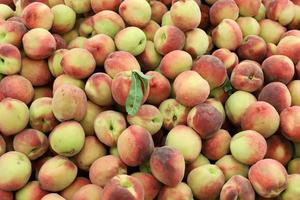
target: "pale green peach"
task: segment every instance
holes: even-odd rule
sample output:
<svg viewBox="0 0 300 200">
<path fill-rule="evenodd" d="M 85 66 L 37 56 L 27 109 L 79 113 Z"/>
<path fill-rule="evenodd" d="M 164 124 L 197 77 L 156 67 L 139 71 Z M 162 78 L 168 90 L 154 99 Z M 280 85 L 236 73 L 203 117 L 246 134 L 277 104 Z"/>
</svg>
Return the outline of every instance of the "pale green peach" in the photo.
<svg viewBox="0 0 300 200">
<path fill-rule="evenodd" d="M 288 176 L 288 184 L 286 190 L 281 193 L 280 195 L 280 199 L 282 200 L 286 200 L 297 199 L 300 195 L 300 190 L 299 186 L 300 182 L 300 174 L 293 174 Z"/>
<path fill-rule="evenodd" d="M 202 29 L 196 28 L 186 33 L 186 40 L 184 48 L 184 50 L 191 54 L 191 56 L 195 58 L 199 56 L 203 55 L 207 52 L 209 44 L 209 39 L 207 34 Z"/>
<path fill-rule="evenodd" d="M 54 54 L 48 58 L 48 66 L 51 73 L 54 77 L 58 77 L 58 76 L 63 74 L 63 70 L 61 64 L 61 62 L 63 55 L 69 50 L 65 49 L 58 49 L 60 50 L 56 50 Z"/>
<path fill-rule="evenodd" d="M 63 4 L 59 4 L 51 8 L 51 10 L 54 15 L 54 19 L 53 24 L 51 29 L 53 32 L 61 34 L 64 33 L 68 32 L 72 30 L 75 24 L 76 18 L 76 14 L 73 9 Z"/>
<path fill-rule="evenodd" d="M 65 5 L 66 5 L 71 8 L 78 14 L 88 13 L 91 9 L 91 0 L 79 0 L 81 1 L 75 0 L 64 0 Z"/>
<path fill-rule="evenodd" d="M 186 167 L 186 172 L 187 174 L 194 169 L 201 166 L 206 164 L 210 164 L 210 162 L 208 158 L 206 158 L 203 154 L 199 154 L 196 159 L 192 162 L 187 164 Z"/>
<path fill-rule="evenodd" d="M 291 81 L 288 85 L 288 88 L 290 92 L 292 99 L 292 105 L 296 106 L 300 106 L 300 80 L 295 80 Z"/>
<path fill-rule="evenodd" d="M 259 36 L 263 38 L 267 43 L 272 43 L 276 44 L 278 43 L 280 39 L 282 34 L 285 32 L 286 32 L 286 28 L 277 22 L 269 19 L 264 19 L 259 22 L 261 30 Z"/>
<path fill-rule="evenodd" d="M 261 4 L 258 11 L 257 15 L 254 16 L 254 18 L 258 21 L 259 21 L 265 18 L 266 12 L 266 8 L 262 2 Z"/>
<path fill-rule="evenodd" d="M 21 54 L 17 47 L 11 44 L 0 44 L 0 73 L 4 75 L 11 75 L 16 74 L 21 71 Z"/>
<path fill-rule="evenodd" d="M 243 34 L 243 37 L 250 35 L 259 35 L 260 33 L 260 26 L 258 22 L 255 18 L 251 17 L 239 17 L 236 21 L 238 24 Z"/>
<path fill-rule="evenodd" d="M 65 40 L 67 44 L 71 42 L 70 41 L 74 40 L 75 38 L 79 36 L 79 34 L 77 30 L 78 29 L 74 29 L 66 33 L 62 34 L 63 39 Z"/>
<path fill-rule="evenodd" d="M 61 74 L 63 75 L 59 75 L 54 81 L 53 86 L 53 92 L 54 94 L 57 89 L 58 88 L 63 85 L 66 84 L 70 85 L 75 86 L 83 90 L 84 90 L 85 84 L 83 81 L 78 79 L 74 78 L 73 77 L 66 74 Z"/>
<path fill-rule="evenodd" d="M 0 19 L 6 20 L 7 19 L 13 16 L 14 15 L 14 11 L 7 5 L 3 4 L 0 4 Z"/>
<path fill-rule="evenodd" d="M 162 26 L 170 25 L 174 25 L 174 23 L 172 21 L 170 11 L 169 11 L 165 13 L 162 18 Z"/>
</svg>

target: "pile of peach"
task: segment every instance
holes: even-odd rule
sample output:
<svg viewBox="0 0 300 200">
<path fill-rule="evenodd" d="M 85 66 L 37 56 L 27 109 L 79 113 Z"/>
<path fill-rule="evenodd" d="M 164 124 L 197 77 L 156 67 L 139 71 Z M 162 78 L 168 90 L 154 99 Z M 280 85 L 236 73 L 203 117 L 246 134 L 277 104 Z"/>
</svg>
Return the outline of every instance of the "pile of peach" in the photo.
<svg viewBox="0 0 300 200">
<path fill-rule="evenodd" d="M 198 0 L 0 0 L 0 200 L 206 200 L 250 200 L 261 199 L 300 200 L 300 0 Z"/>
</svg>

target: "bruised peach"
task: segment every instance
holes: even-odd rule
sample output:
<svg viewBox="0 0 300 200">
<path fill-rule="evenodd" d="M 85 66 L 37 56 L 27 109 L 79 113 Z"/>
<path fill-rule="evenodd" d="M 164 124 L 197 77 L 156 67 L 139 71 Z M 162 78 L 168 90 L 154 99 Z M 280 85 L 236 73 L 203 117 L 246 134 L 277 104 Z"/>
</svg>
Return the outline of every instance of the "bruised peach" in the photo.
<svg viewBox="0 0 300 200">
<path fill-rule="evenodd" d="M 164 186 L 160 191 L 157 199 L 159 200 L 163 200 L 174 199 L 188 200 L 193 198 L 193 194 L 191 188 L 185 183 L 182 182 L 180 183 L 174 187 Z"/>
<path fill-rule="evenodd" d="M 261 37 L 254 35 L 250 35 L 245 37 L 244 37 L 243 41 L 241 45 L 238 49 L 237 52 L 240 58 L 243 59 L 247 59 L 259 62 L 263 61 L 266 55 L 267 51 L 267 45 L 265 41 Z"/>
<path fill-rule="evenodd" d="M 237 5 L 234 0 L 218 0 L 220 1 L 216 1 L 211 7 L 209 12 L 210 16 L 210 21 L 213 26 L 215 26 L 219 24 L 223 19 L 230 19 L 235 20 L 238 18 L 239 14 L 239 9 Z"/>
<path fill-rule="evenodd" d="M 72 200 L 100 200 L 102 199 L 102 195 L 103 189 L 100 187 L 94 184 L 88 184 L 84 186 L 83 186 L 73 195 Z"/>
<path fill-rule="evenodd" d="M 226 69 L 228 74 L 232 73 L 231 72 L 234 68 L 239 62 L 239 59 L 237 55 L 233 52 L 232 52 L 225 48 L 220 48 L 222 49 L 218 49 L 213 52 L 212 55 L 219 58 L 223 63 Z"/>
<path fill-rule="evenodd" d="M 299 129 L 298 123 L 300 112 L 300 107 L 298 106 L 293 106 L 285 109 L 280 113 L 280 117 L 281 121 L 280 122 L 282 133 L 285 137 L 294 142 L 300 142 L 300 137 L 298 133 L 299 132 L 298 128 Z"/>
<path fill-rule="evenodd" d="M 89 179 L 82 177 L 77 177 L 72 183 L 71 185 L 70 185 L 62 191 L 60 193 L 61 196 L 67 200 L 72 200 L 73 195 L 82 187 L 85 185 L 91 184 L 90 183 Z"/>
</svg>

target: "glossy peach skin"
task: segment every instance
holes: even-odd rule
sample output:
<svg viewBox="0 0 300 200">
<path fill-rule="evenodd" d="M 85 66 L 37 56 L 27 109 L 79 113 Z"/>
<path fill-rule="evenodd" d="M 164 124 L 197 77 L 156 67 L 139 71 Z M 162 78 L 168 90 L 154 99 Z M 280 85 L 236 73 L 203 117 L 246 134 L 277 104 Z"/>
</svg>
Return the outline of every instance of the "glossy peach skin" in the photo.
<svg viewBox="0 0 300 200">
<path fill-rule="evenodd" d="M 59 194 L 64 198 L 67 200 L 72 200 L 73 195 L 82 187 L 85 185 L 86 185 L 90 184 L 90 180 L 84 177 L 77 177 L 72 183 L 71 185 L 70 185 L 62 191 Z"/>
</svg>

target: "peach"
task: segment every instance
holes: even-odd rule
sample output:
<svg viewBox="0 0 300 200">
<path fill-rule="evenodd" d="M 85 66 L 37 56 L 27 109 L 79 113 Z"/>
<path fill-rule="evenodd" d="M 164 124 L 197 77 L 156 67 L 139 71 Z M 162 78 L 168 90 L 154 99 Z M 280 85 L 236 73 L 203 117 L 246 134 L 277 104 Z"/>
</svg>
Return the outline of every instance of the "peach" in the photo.
<svg viewBox="0 0 300 200">
<path fill-rule="evenodd" d="M 239 9 L 237 5 L 234 0 L 218 0 L 220 1 L 216 1 L 211 7 L 209 11 L 210 21 L 213 26 L 215 26 L 219 24 L 223 19 L 230 19 L 235 20 L 238 18 L 239 14 Z"/>
<path fill-rule="evenodd" d="M 247 178 L 244 177 L 239 175 L 234 175 L 236 176 L 231 177 L 224 185 L 221 191 L 220 196 L 220 200 L 227 200 L 236 198 L 237 199 L 254 200 L 255 198 L 255 193 L 250 182 Z"/>
<path fill-rule="evenodd" d="M 219 167 L 222 171 L 225 177 L 225 180 L 229 180 L 232 177 L 236 175 L 240 175 L 244 177 L 247 177 L 247 175 L 249 168 L 248 166 L 242 163 L 237 160 L 231 155 L 225 155 L 216 162 L 215 165 Z"/>
<path fill-rule="evenodd" d="M 74 37 L 82 36 L 88 38 L 94 36 L 96 33 L 93 26 L 94 25 L 93 16 L 89 16 L 89 17 L 81 19 L 78 19 L 75 24 L 75 29 L 72 29 L 76 31 L 77 35 L 74 34 Z M 73 40 L 74 38 L 70 39 Z M 70 32 L 66 33 L 67 34 Z"/>
<path fill-rule="evenodd" d="M 300 37 L 300 30 L 290 30 L 286 32 L 281 36 L 281 39 L 287 36 L 293 36 Z"/>
<path fill-rule="evenodd" d="M 11 192 L 5 191 L 0 189 L 0 195 L 3 200 L 13 200 L 14 199 L 13 196 L 13 192 Z"/>
<path fill-rule="evenodd" d="M 124 174 L 128 173 L 127 172 L 127 168 L 125 164 L 116 156 L 111 155 L 107 155 L 99 158 L 93 162 L 89 170 L 89 177 L 92 183 L 97 185 L 101 187 L 103 187 L 108 183 L 110 179 L 117 175 Z"/>
<path fill-rule="evenodd" d="M 15 135 L 16 134 L 24 129 L 27 125 L 29 121 L 29 110 L 25 103 L 16 99 L 8 98 L 4 98 L 0 103 L 0 132 L 5 136 Z M 19 123 L 14 123 L 17 122 Z"/>
<path fill-rule="evenodd" d="M 22 67 L 20 73 L 20 75 L 30 81 L 33 86 L 42 86 L 46 85 L 50 82 L 51 78 L 51 74 L 47 63 L 45 60 L 33 60 L 29 58 L 26 57 L 22 59 Z"/>
<path fill-rule="evenodd" d="M 165 129 L 170 130 L 177 125 L 185 125 L 187 122 L 187 117 L 189 112 L 189 108 L 179 103 L 177 100 L 173 99 L 168 99 L 166 100 L 165 100 L 160 104 L 159 109 L 163 116 L 163 126 Z"/>
<path fill-rule="evenodd" d="M 295 14 L 293 19 L 289 25 L 288 24 L 289 29 L 297 29 L 297 31 L 300 27 L 300 15 L 299 13 L 300 9 L 300 5 L 295 5 L 293 6 L 294 8 L 294 12 Z"/>
<path fill-rule="evenodd" d="M 220 59 L 223 63 L 226 69 L 228 74 L 232 74 L 231 73 L 235 66 L 239 63 L 239 59 L 236 53 L 232 52 L 225 48 L 221 48 L 216 50 L 211 54 L 214 56 Z"/>
<path fill-rule="evenodd" d="M 108 0 L 91 0 L 91 5 L 92 9 L 94 12 L 95 13 L 99 13 L 101 11 L 105 10 L 109 10 L 116 11 L 121 3 L 121 0 L 112 0 L 114 1 Z"/>
<path fill-rule="evenodd" d="M 193 65 L 192 70 L 196 71 L 198 73 L 209 83 L 210 89 L 213 89 L 222 85 L 227 77 L 226 69 L 225 66 L 219 58 L 211 55 L 203 55 L 196 60 Z"/>
<path fill-rule="evenodd" d="M 192 68 L 193 61 L 191 55 L 184 51 L 180 50 L 174 50 L 165 55 L 162 59 L 160 63 L 159 68 L 160 72 L 165 76 L 170 79 L 175 79 L 179 74 Z"/>
<path fill-rule="evenodd" d="M 270 198 L 278 196 L 279 194 L 287 188 L 288 183 L 287 174 L 286 170 L 282 164 L 275 160 L 271 159 L 264 159 L 260 161 L 259 161 L 253 165 L 251 167 L 248 174 L 249 178 L 250 181 L 255 191 L 261 196 L 266 198 Z"/>
<path fill-rule="evenodd" d="M 94 103 L 100 106 L 108 106 L 113 104 L 113 100 L 111 88 L 112 83 L 112 79 L 107 74 L 103 73 L 94 73 L 93 75 L 89 77 L 86 83 L 85 87 L 85 91 L 88 98 Z"/>
<path fill-rule="evenodd" d="M 0 73 L 4 75 L 10 75 L 17 74 L 21 69 L 21 55 L 19 50 L 14 45 L 10 44 L 0 44 Z"/>
<path fill-rule="evenodd" d="M 164 186 L 160 191 L 157 199 L 160 200 L 176 199 L 186 200 L 193 199 L 193 196 L 191 188 L 185 183 L 182 182 L 180 183 L 174 187 Z"/>
<path fill-rule="evenodd" d="M 288 163 L 288 167 L 287 167 L 289 175 L 290 174 L 299 174 L 300 172 L 300 158 L 296 158 L 292 160 Z"/>
<path fill-rule="evenodd" d="M 269 19 L 263 19 L 260 21 L 259 22 L 261 30 L 259 36 L 263 38 L 267 43 L 272 43 L 277 44 L 279 41 L 283 33 L 286 32 L 286 28 L 277 22 Z"/>
<path fill-rule="evenodd" d="M 88 13 L 91 9 L 91 0 L 84 0 L 80 1 L 74 0 L 64 0 L 65 5 L 66 5 L 71 8 L 78 14 Z"/>
<path fill-rule="evenodd" d="M 68 50 L 66 49 L 58 49 L 60 50 L 56 50 L 53 55 L 51 55 L 48 59 L 48 66 L 50 71 L 52 75 L 52 76 L 57 77 L 63 74 L 63 70 L 61 64 L 61 60 L 63 56 Z"/>
<path fill-rule="evenodd" d="M 200 7 L 201 15 L 201 19 L 200 23 L 199 28 L 203 29 L 207 28 L 210 22 L 210 21 L 209 17 L 210 19 L 209 13 L 210 7 L 208 5 L 204 4 L 201 3 Z"/>
<path fill-rule="evenodd" d="M 297 123 L 298 123 L 298 117 L 300 113 L 300 107 L 298 106 L 291 106 L 293 107 L 288 107 L 283 110 L 280 114 L 280 118 L 281 120 L 280 122 L 282 133 L 285 137 L 294 142 L 300 142 L 300 138 L 298 132 L 299 127 Z"/>
<path fill-rule="evenodd" d="M 3 44 L 8 43 L 14 45 L 18 47 L 21 45 L 23 36 L 27 31 L 27 30 L 26 26 L 22 23 L 18 21 L 0 21 L 0 33 L 2 36 L 0 39 L 0 44 Z"/>
<path fill-rule="evenodd" d="M 144 190 L 144 199 L 147 200 L 151 200 L 155 199 L 155 198 L 158 194 L 162 186 L 161 187 L 161 183 L 156 180 L 154 176 L 148 173 L 141 172 L 137 172 L 133 174 L 131 174 L 131 176 L 136 178 L 142 183 Z"/>
<path fill-rule="evenodd" d="M 206 100 L 205 103 L 207 103 L 213 106 L 219 111 L 222 116 L 222 124 L 224 124 L 226 119 L 226 115 L 224 107 L 221 101 L 218 100 L 214 98 L 210 98 Z"/>
<path fill-rule="evenodd" d="M 189 163 L 187 163 L 185 173 L 186 171 L 186 174 L 190 173 L 192 170 L 196 168 L 206 164 L 210 164 L 210 162 L 203 154 L 199 154 L 197 158 L 193 162 Z"/>
<path fill-rule="evenodd" d="M 240 15 L 245 16 L 253 16 L 257 15 L 258 12 L 261 5 L 261 0 L 235 0 L 235 1 L 239 8 L 239 11 Z"/>
<path fill-rule="evenodd" d="M 158 180 L 164 184 L 168 186 L 174 187 L 182 181 L 184 176 L 185 167 L 185 163 L 183 155 L 176 149 L 172 147 L 165 146 L 163 147 L 159 147 L 155 149 L 154 150 L 151 156 L 150 161 L 150 165 L 151 171 L 154 177 Z"/>
<path fill-rule="evenodd" d="M 174 25 L 174 23 L 173 23 L 171 18 L 170 11 L 167 11 L 162 17 L 162 19 L 161 26 Z"/>
<path fill-rule="evenodd" d="M 252 17 L 239 17 L 236 21 L 238 24 L 243 34 L 243 38 L 244 37 L 251 35 L 259 35 L 260 33 L 260 25 L 256 19 Z"/>
<path fill-rule="evenodd" d="M 115 78 L 118 73 L 120 72 L 132 70 L 136 70 L 140 71 L 141 69 L 139 63 L 135 57 L 129 53 L 124 51 L 117 51 L 112 53 L 105 59 L 104 66 L 105 71 L 110 77 Z"/>
<path fill-rule="evenodd" d="M 224 156 L 229 152 L 231 137 L 228 131 L 224 130 L 225 129 L 220 129 L 210 138 L 206 140 L 203 140 L 202 151 L 203 155 L 209 159 L 212 160 L 218 160 Z"/>
<path fill-rule="evenodd" d="M 298 77 L 300 77 L 300 62 L 298 62 L 295 67 L 296 71 L 297 78 Z"/>
<path fill-rule="evenodd" d="M 185 33 L 186 34 L 186 40 L 184 48 L 184 50 L 190 54 L 193 58 L 204 55 L 208 50 L 209 44 L 209 39 L 207 34 L 201 29 L 197 28 Z"/>
<path fill-rule="evenodd" d="M 215 165 L 207 164 L 202 166 L 201 166 L 192 170 L 189 174 L 187 178 L 187 182 L 193 193 L 194 197 L 198 198 L 199 199 L 215 199 L 218 197 L 225 182 L 225 178 L 220 168 Z"/>
<path fill-rule="evenodd" d="M 239 56 L 239 58 L 243 59 L 247 59 L 259 62 L 263 61 L 267 53 L 267 45 L 265 41 L 261 37 L 254 35 L 250 35 L 245 37 L 244 37 L 243 41 L 241 45 L 238 49 L 237 52 Z"/>
<path fill-rule="evenodd" d="M 222 116 L 218 110 L 213 106 L 209 104 L 205 103 L 196 106 L 189 112 L 187 120 L 188 125 L 192 128 L 199 134 L 202 139 L 207 139 L 211 137 L 221 128 L 222 124 Z"/>
<path fill-rule="evenodd" d="M 279 113 L 286 108 L 290 107 L 291 105 L 291 96 L 287 86 L 280 82 L 274 82 L 267 84 L 260 92 L 258 98 L 259 101 L 265 101 L 272 105 L 278 112 Z"/>
<path fill-rule="evenodd" d="M 296 52 L 300 49 L 300 37 L 292 36 L 287 36 L 283 38 L 279 41 L 279 42 L 277 46 L 278 54 L 283 55 L 288 57 L 296 64 L 298 63 L 300 59 Z"/>
<path fill-rule="evenodd" d="M 54 16 L 53 24 L 51 29 L 53 32 L 61 34 L 64 33 L 68 32 L 72 30 L 75 24 L 76 19 L 76 15 L 75 11 L 71 8 L 63 4 L 59 4 L 52 7 L 51 10 Z"/>
<path fill-rule="evenodd" d="M 239 160 L 238 161 L 247 165 L 251 165 L 264 158 L 266 154 L 267 150 L 267 143 L 264 137 L 259 133 L 255 131 L 251 130 L 247 130 L 238 133 L 232 137 L 232 139 L 230 143 L 230 149 L 231 153 L 235 159 Z"/>
<path fill-rule="evenodd" d="M 61 49 L 65 49 L 67 48 L 67 44 L 65 40 L 61 35 L 57 34 L 53 34 L 53 36 L 56 42 L 56 48 L 57 50 Z"/>
<path fill-rule="evenodd" d="M 288 88 L 291 95 L 292 101 L 292 105 L 295 106 L 300 106 L 300 98 L 299 93 L 300 95 L 299 91 L 300 87 L 299 88 L 300 84 L 300 81 L 298 80 L 294 80 L 292 81 L 288 84 Z"/>
<path fill-rule="evenodd" d="M 2 136 L 1 134 L 0 137 L 0 156 L 4 154 L 6 151 L 6 142 Z"/>
<path fill-rule="evenodd" d="M 267 139 L 267 152 L 265 158 L 271 158 L 278 161 L 283 165 L 285 165 L 292 159 L 293 153 L 293 148 L 292 143 L 281 135 L 274 135 Z"/>
<path fill-rule="evenodd" d="M 103 189 L 100 187 L 94 184 L 89 184 L 84 186 L 83 186 L 73 195 L 72 199 L 75 200 L 100 200 L 102 199 L 102 195 Z"/>
<path fill-rule="evenodd" d="M 259 21 L 263 19 L 265 19 L 266 15 L 266 8 L 263 2 L 260 4 L 260 6 L 257 13 L 254 17 L 257 21 Z"/>
<path fill-rule="evenodd" d="M 32 168 L 31 165 L 30 161 L 26 156 L 25 154 L 15 151 L 9 151 L 1 156 L 0 159 L 0 169 L 2 173 L 0 175 L 0 189 L 6 191 L 15 191 L 20 189 L 26 185 L 30 177 Z"/>
<path fill-rule="evenodd" d="M 60 75 L 54 80 L 53 85 L 53 93 L 55 93 L 57 89 L 61 86 L 65 85 L 66 84 L 77 87 L 83 90 L 84 90 L 85 84 L 82 80 L 74 78 L 72 76 L 65 74 L 61 74 L 63 75 Z"/>
<path fill-rule="evenodd" d="M 168 26 L 163 26 L 157 30 L 154 37 L 154 41 L 155 47 L 157 51 L 158 52 L 163 55 L 165 55 L 170 52 L 176 50 L 182 50 L 185 44 L 185 36 L 183 32 L 178 28 L 176 26 L 170 25 L 166 25 Z"/>
<path fill-rule="evenodd" d="M 298 174 L 288 175 L 288 182 L 287 189 L 283 192 L 280 195 L 281 199 L 283 200 L 294 199 L 298 197 L 300 193 L 298 188 L 297 185 L 299 184 L 300 180 L 300 175 Z"/>
<path fill-rule="evenodd" d="M 170 9 L 170 13 L 173 24 L 182 30 L 182 31 L 186 31 L 191 30 L 198 27 L 200 23 L 201 19 L 201 13 L 200 8 L 194 0 L 181 0 L 177 1 L 174 1 Z"/>
<path fill-rule="evenodd" d="M 287 0 L 281 0 L 279 1 L 269 1 L 271 2 L 266 5 L 266 14 L 268 18 L 274 21 L 278 21 L 281 24 L 285 26 L 292 22 L 293 18 L 294 18 L 295 14 L 294 4 L 291 1 Z"/>
<path fill-rule="evenodd" d="M 160 25 L 154 21 L 153 20 L 149 20 L 151 21 L 142 29 L 144 32 L 146 36 L 147 40 L 153 41 L 154 39 L 155 34 L 156 32 L 160 27 Z"/>
<path fill-rule="evenodd" d="M 274 107 L 268 103 L 263 101 L 257 101 L 248 107 L 248 108 L 241 118 L 241 126 L 243 130 L 253 130 L 259 132 L 263 137 L 267 138 L 274 134 L 278 130 L 280 123 L 280 119 L 279 115 Z"/>
<path fill-rule="evenodd" d="M 151 19 L 153 20 L 159 24 L 161 24 L 163 15 L 168 11 L 168 9 L 166 5 L 160 1 L 154 0 L 150 1 L 149 3 L 151 7 Z"/>
<path fill-rule="evenodd" d="M 156 52 L 155 46 L 153 42 L 148 40 L 146 43 L 146 46 L 144 51 L 137 57 L 141 65 L 143 70 L 155 70 L 159 65 L 161 61 L 162 57 L 157 51 Z"/>
<path fill-rule="evenodd" d="M 22 189 L 18 190 L 15 194 L 15 198 L 18 200 L 30 199 L 31 200 L 39 200 L 43 198 L 44 196 L 48 194 L 48 192 L 40 188 L 39 182 L 37 181 L 30 181 L 32 182 L 28 182 Z"/>
<path fill-rule="evenodd" d="M 122 199 L 131 200 L 143 200 L 144 198 L 144 189 L 142 184 L 138 179 L 131 176 L 125 175 L 117 175 L 110 180 L 104 188 L 102 198 L 102 200 L 118 200 Z"/>
<path fill-rule="evenodd" d="M 14 14 L 14 12 L 10 6 L 6 4 L 4 4 L 1 2 L 0 1 L 1 6 L 0 4 L 0 12 L 1 10 L 0 19 L 1 19 L 5 20 L 13 16 Z"/>
<path fill-rule="evenodd" d="M 42 198 L 40 199 L 42 200 L 65 200 L 65 198 L 64 198 L 58 194 L 56 193 L 51 193 L 46 195 Z"/>
<path fill-rule="evenodd" d="M 85 47 L 85 43 L 86 43 L 88 39 L 86 37 L 80 36 L 78 37 L 77 37 L 70 41 L 67 47 L 69 49 L 79 48 L 83 48 Z M 63 57 L 59 58 L 62 59 L 62 58 Z M 60 62 L 59 64 L 61 64 Z"/>
<path fill-rule="evenodd" d="M 89 179 L 88 179 L 84 177 L 77 177 L 72 183 L 71 185 L 70 185 L 62 191 L 60 193 L 61 196 L 67 200 L 72 200 L 73 195 L 82 187 L 86 185 L 90 184 L 90 183 Z"/>
</svg>

